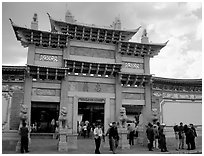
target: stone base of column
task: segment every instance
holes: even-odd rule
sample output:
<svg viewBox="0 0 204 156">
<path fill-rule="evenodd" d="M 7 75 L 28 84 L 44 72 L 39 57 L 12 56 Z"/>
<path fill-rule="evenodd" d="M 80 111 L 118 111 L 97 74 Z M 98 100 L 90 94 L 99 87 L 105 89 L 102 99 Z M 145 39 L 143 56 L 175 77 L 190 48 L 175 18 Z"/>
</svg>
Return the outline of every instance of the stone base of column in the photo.
<svg viewBox="0 0 204 156">
<path fill-rule="evenodd" d="M 137 143 L 142 145 L 145 146 L 147 145 L 147 140 L 146 131 L 144 131 L 144 127 L 141 126 L 141 128 L 139 125 L 138 130 L 138 134 Z"/>
<path fill-rule="evenodd" d="M 68 149 L 67 142 L 59 142 L 58 145 L 58 151 L 61 152 L 68 151 Z"/>
<path fill-rule="evenodd" d="M 118 131 L 120 140 L 119 141 L 119 148 L 124 149 L 130 149 L 129 140 L 128 142 L 127 135 L 127 128 L 119 128 Z"/>
<path fill-rule="evenodd" d="M 67 138 L 68 136 L 67 141 L 68 150 L 69 149 L 77 149 L 78 148 L 77 143 L 77 138 L 78 134 L 68 134 Z"/>
<path fill-rule="evenodd" d="M 60 130 L 59 135 L 58 152 L 59 151 L 61 152 L 68 151 L 67 140 L 67 131 L 65 130 Z"/>
<path fill-rule="evenodd" d="M 138 134 L 137 143 L 143 145 L 144 139 L 144 135 L 143 131 L 139 131 L 138 129 Z"/>
</svg>

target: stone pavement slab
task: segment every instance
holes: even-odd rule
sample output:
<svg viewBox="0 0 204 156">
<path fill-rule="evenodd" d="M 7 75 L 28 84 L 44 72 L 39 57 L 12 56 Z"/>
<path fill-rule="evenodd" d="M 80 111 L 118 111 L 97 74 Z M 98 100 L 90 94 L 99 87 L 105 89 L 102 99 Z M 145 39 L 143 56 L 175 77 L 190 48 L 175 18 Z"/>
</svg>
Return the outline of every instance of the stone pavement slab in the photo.
<svg viewBox="0 0 204 156">
<path fill-rule="evenodd" d="M 70 150 L 67 152 L 58 152 L 57 147 L 57 142 L 59 142 L 55 139 L 32 139 L 30 150 L 29 154 L 66 154 L 64 153 L 71 154 L 94 154 L 95 148 L 95 144 L 94 139 L 78 139 L 78 149 L 76 150 Z M 185 154 L 200 153 L 202 152 L 202 148 L 201 147 L 197 147 L 197 149 L 188 151 L 189 150 L 184 150 L 176 151 L 173 147 L 169 147 L 169 152 L 160 152 L 160 150 L 156 149 L 153 151 L 148 151 L 147 147 L 138 144 L 131 146 L 131 148 L 130 149 L 120 150 L 122 149 L 117 149 L 117 154 L 168 154 Z M 104 147 L 104 143 L 102 142 L 100 150 L 101 152 L 101 154 L 112 154 L 108 147 Z M 3 154 L 17 154 L 16 152 L 12 151 L 4 151 Z"/>
</svg>

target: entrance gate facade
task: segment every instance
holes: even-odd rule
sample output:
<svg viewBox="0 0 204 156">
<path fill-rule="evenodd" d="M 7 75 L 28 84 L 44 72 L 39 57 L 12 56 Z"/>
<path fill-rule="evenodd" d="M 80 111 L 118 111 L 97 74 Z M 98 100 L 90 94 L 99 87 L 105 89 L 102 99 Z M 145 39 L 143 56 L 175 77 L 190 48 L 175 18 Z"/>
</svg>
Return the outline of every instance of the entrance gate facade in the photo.
<svg viewBox="0 0 204 156">
<path fill-rule="evenodd" d="M 52 32 L 47 32 L 38 30 L 38 23 L 37 16 L 35 13 L 30 29 L 18 26 L 11 21 L 16 37 L 24 47 L 28 47 L 28 51 L 26 73 L 24 91 L 24 98 L 23 102 L 28 108 L 28 121 L 31 125 L 31 103 L 36 102 L 46 102 L 49 106 L 49 102 L 59 103 L 60 107 L 67 107 L 67 115 L 69 134 L 72 138 L 70 143 L 70 147 L 77 148 L 77 138 L 78 102 L 99 102 L 104 103 L 104 126 L 106 131 L 110 122 L 114 121 L 118 121 L 121 107 L 135 106 L 137 105 L 142 106 L 143 122 L 143 126 L 150 121 L 151 107 L 151 78 L 149 62 L 150 58 L 158 54 L 159 52 L 167 43 L 157 44 L 149 43 L 146 31 L 143 32 L 141 43 L 133 42 L 128 41 L 139 31 L 140 27 L 133 30 L 122 30 L 120 19 L 115 19 L 113 27 L 104 27 L 92 25 L 86 25 L 78 23 L 73 20 L 73 16 L 65 17 L 66 22 L 55 20 L 49 15 Z M 145 132 L 141 135 L 144 139 Z"/>
</svg>

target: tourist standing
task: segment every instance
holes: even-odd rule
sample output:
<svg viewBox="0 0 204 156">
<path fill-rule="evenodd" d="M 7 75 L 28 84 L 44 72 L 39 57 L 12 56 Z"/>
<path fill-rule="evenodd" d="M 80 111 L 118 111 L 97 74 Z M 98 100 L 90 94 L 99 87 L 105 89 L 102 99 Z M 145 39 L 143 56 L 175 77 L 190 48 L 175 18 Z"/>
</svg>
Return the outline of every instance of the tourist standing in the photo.
<svg viewBox="0 0 204 156">
<path fill-rule="evenodd" d="M 161 152 L 168 152 L 166 145 L 166 139 L 164 131 L 165 124 L 163 124 L 165 123 L 161 124 L 159 131 L 160 144 Z"/>
<path fill-rule="evenodd" d="M 29 131 L 27 127 L 26 128 L 26 123 L 24 122 L 23 121 L 22 126 L 20 129 L 21 141 L 21 153 L 24 153 L 25 150 L 26 153 L 29 152 L 28 149 L 28 140 L 29 142 L 28 135 Z"/>
<path fill-rule="evenodd" d="M 177 124 L 175 124 L 173 128 L 174 130 L 176 143 L 176 150 L 180 149 L 179 148 L 179 128 Z"/>
<path fill-rule="evenodd" d="M 158 142 L 159 136 L 158 127 L 155 123 L 153 126 L 154 136 L 154 141 L 153 143 L 154 145 L 153 144 L 154 148 L 158 149 Z"/>
<path fill-rule="evenodd" d="M 110 122 L 109 127 L 105 135 L 107 135 L 105 136 L 109 135 L 110 130 L 112 126 L 112 122 L 111 124 Z M 110 151 L 112 151 L 112 145 L 110 137 L 109 138 L 109 143 Z"/>
<path fill-rule="evenodd" d="M 153 147 L 154 135 L 153 125 L 150 123 L 148 123 L 148 127 L 146 131 L 148 142 L 148 147 L 149 151 L 153 151 Z"/>
<path fill-rule="evenodd" d="M 158 134 L 161 128 L 160 122 L 157 122 L 158 132 Z M 159 133 L 158 140 L 158 148 L 160 149 L 161 148 L 160 145 L 160 135 Z"/>
<path fill-rule="evenodd" d="M 100 154 L 100 147 L 102 134 L 102 130 L 100 124 L 97 124 L 94 130 L 94 134 L 95 144 L 96 148 L 95 149 L 95 154 Z"/>
<path fill-rule="evenodd" d="M 83 129 L 83 133 L 84 139 L 86 137 L 87 131 L 87 126 L 88 125 L 84 124 Z"/>
<path fill-rule="evenodd" d="M 54 133 L 55 131 L 55 121 L 54 117 L 51 121 L 51 133 Z"/>
<path fill-rule="evenodd" d="M 184 149 L 184 127 L 182 122 L 180 122 L 179 131 L 179 149 Z"/>
<path fill-rule="evenodd" d="M 196 149 L 196 144 L 195 146 L 196 142 L 196 139 L 195 139 L 197 136 L 196 130 L 193 124 L 190 124 L 190 128 L 193 130 L 194 138 L 192 141 L 193 147 L 193 149 Z"/>
<path fill-rule="evenodd" d="M 129 137 L 128 136 L 129 140 L 129 144 L 131 145 L 134 145 L 134 129 L 133 128 L 129 123 L 127 128 Z"/>
<path fill-rule="evenodd" d="M 114 155 L 116 153 L 116 149 L 118 146 L 119 137 L 117 128 L 116 123 L 117 122 L 113 122 L 112 125 L 112 126 L 109 131 L 109 138 L 110 140 L 113 153 Z"/>
</svg>

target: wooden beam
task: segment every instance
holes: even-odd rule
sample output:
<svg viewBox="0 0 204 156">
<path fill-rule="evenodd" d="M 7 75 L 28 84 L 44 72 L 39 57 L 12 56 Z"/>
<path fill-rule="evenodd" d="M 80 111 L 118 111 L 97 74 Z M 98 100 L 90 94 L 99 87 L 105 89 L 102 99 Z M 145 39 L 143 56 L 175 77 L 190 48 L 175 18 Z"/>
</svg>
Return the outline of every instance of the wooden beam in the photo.
<svg viewBox="0 0 204 156">
<path fill-rule="evenodd" d="M 129 82 L 130 78 L 130 74 L 129 74 L 125 84 L 127 86 Z"/>
<path fill-rule="evenodd" d="M 130 45 L 128 42 L 127 46 L 126 53 L 127 55 L 129 53 L 129 49 Z"/>
<path fill-rule="evenodd" d="M 151 53 L 151 46 L 149 46 L 147 54 L 148 55 L 152 54 Z"/>
<path fill-rule="evenodd" d="M 66 40 L 66 47 L 68 47 L 69 39 L 67 35 Z M 64 50 L 65 50 L 65 49 L 64 48 Z"/>
<path fill-rule="evenodd" d="M 47 67 L 46 72 L 46 79 L 48 79 L 49 69 Z"/>
<path fill-rule="evenodd" d="M 58 69 L 55 69 L 55 80 L 57 80 L 58 73 Z"/>
<path fill-rule="evenodd" d="M 143 76 L 141 81 L 139 85 L 140 87 L 142 85 L 145 80 L 145 76 Z"/>
<path fill-rule="evenodd" d="M 112 37 L 111 41 L 115 41 L 114 40 L 115 31 L 112 31 Z"/>
<path fill-rule="evenodd" d="M 83 71 L 84 65 L 83 61 L 82 63 L 80 73 L 84 72 Z"/>
<path fill-rule="evenodd" d="M 122 32 L 120 32 L 119 35 L 119 41 L 121 41 L 122 36 Z"/>
<path fill-rule="evenodd" d="M 83 27 L 82 35 L 82 39 L 84 39 L 85 27 Z"/>
<path fill-rule="evenodd" d="M 104 41 L 106 41 L 107 35 L 107 30 L 105 30 Z"/>
<path fill-rule="evenodd" d="M 105 68 L 103 75 L 105 75 L 107 70 L 107 66 L 108 66 L 106 63 Z"/>
<path fill-rule="evenodd" d="M 110 76 L 113 76 L 114 70 L 115 72 L 115 64 L 114 66 L 113 64 L 112 69 Z"/>
<path fill-rule="evenodd" d="M 89 35 L 91 41 L 92 37 L 92 27 L 90 30 L 90 37 Z"/>
<path fill-rule="evenodd" d="M 99 70 L 100 64 L 97 64 L 97 69 L 96 74 L 98 74 Z"/>
<path fill-rule="evenodd" d="M 51 34 L 49 34 L 49 44 L 47 45 L 51 46 Z"/>
<path fill-rule="evenodd" d="M 33 43 L 33 30 L 31 33 L 31 43 Z"/>
<path fill-rule="evenodd" d="M 66 29 L 67 33 L 65 34 L 69 34 L 69 25 L 67 25 L 67 31 Z"/>
<path fill-rule="evenodd" d="M 58 35 L 57 47 L 58 46 L 59 48 L 60 39 L 60 35 Z"/>
<path fill-rule="evenodd" d="M 142 45 L 141 51 L 141 55 L 145 54 L 144 53 L 144 45 Z"/>
<path fill-rule="evenodd" d="M 42 45 L 42 33 L 40 33 L 40 45 Z"/>
<path fill-rule="evenodd" d="M 137 48 L 137 44 L 135 44 L 134 49 L 134 55 L 136 55 Z"/>
<path fill-rule="evenodd" d="M 77 26 L 75 26 L 74 37 L 75 38 L 76 38 L 77 28 Z"/>
<path fill-rule="evenodd" d="M 72 73 L 74 73 L 75 69 L 75 62 L 74 60 L 73 65 Z"/>
<path fill-rule="evenodd" d="M 64 75 L 65 79 L 67 75 L 67 69 L 65 69 Z"/>
<path fill-rule="evenodd" d="M 100 29 L 98 29 L 97 34 L 97 42 L 99 39 L 100 33 Z"/>
<path fill-rule="evenodd" d="M 39 79 L 39 67 L 37 67 L 37 79 Z"/>
<path fill-rule="evenodd" d="M 138 79 L 137 80 L 138 76 L 135 76 L 135 78 L 133 84 L 135 86 Z"/>
<path fill-rule="evenodd" d="M 90 63 L 89 66 L 88 74 L 90 74 L 92 65 L 92 63 Z"/>
<path fill-rule="evenodd" d="M 121 47 L 122 43 L 120 41 L 118 44 L 118 52 L 121 52 Z"/>
</svg>

